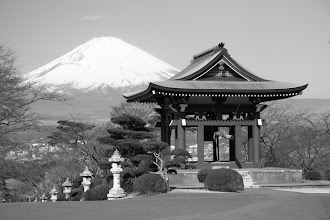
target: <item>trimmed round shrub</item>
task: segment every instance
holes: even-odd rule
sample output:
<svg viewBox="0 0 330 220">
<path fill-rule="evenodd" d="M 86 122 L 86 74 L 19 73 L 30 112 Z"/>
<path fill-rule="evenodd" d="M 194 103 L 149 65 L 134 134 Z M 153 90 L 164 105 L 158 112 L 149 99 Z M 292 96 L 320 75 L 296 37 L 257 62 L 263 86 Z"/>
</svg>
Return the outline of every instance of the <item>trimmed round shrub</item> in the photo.
<svg viewBox="0 0 330 220">
<path fill-rule="evenodd" d="M 176 157 L 181 156 L 185 157 L 189 157 L 191 156 L 189 152 L 187 150 L 183 149 L 176 149 L 172 151 L 171 154 L 172 155 L 174 155 Z"/>
<path fill-rule="evenodd" d="M 131 193 L 133 189 L 132 189 L 135 178 L 136 177 L 138 172 L 135 169 L 126 167 L 121 174 L 121 180 L 120 178 L 121 183 L 121 187 L 126 191 L 124 192 Z M 113 184 L 111 181 L 111 185 Z"/>
<path fill-rule="evenodd" d="M 105 161 L 103 162 L 99 162 L 98 165 L 100 169 L 108 171 L 106 170 L 108 170 L 112 168 L 112 162 Z"/>
<path fill-rule="evenodd" d="M 122 189 L 127 193 L 131 193 L 133 190 L 133 185 L 135 181 L 135 178 L 131 178 L 133 177 L 129 178 L 125 178 L 127 179 L 120 178 L 120 184 Z M 107 186 L 111 187 L 110 188 L 110 190 L 113 186 L 113 179 L 112 179 Z"/>
<path fill-rule="evenodd" d="M 330 169 L 326 170 L 325 169 L 324 176 L 325 180 L 329 180 L 330 182 Z"/>
<path fill-rule="evenodd" d="M 149 194 L 167 192 L 164 179 L 158 174 L 154 174 L 148 173 L 140 176 L 136 179 L 133 185 L 133 191 L 136 192 L 143 194 Z"/>
<path fill-rule="evenodd" d="M 186 164 L 186 169 L 197 169 L 197 166 L 196 166 L 192 164 Z"/>
<path fill-rule="evenodd" d="M 121 165 L 123 169 L 127 167 L 132 167 L 132 163 L 128 161 L 121 161 L 120 164 Z"/>
<path fill-rule="evenodd" d="M 173 165 L 172 161 L 167 161 L 164 163 L 164 167 L 168 168 L 173 166 Z"/>
<path fill-rule="evenodd" d="M 13 203 L 20 202 L 24 202 L 24 197 L 16 192 L 14 193 L 10 196 L 10 202 Z"/>
<path fill-rule="evenodd" d="M 152 155 L 144 154 L 137 154 L 139 155 L 135 155 L 132 159 L 132 161 L 139 163 L 140 162 L 143 160 L 148 160 L 153 161 L 155 160 L 153 156 Z"/>
<path fill-rule="evenodd" d="M 109 185 L 109 183 L 105 177 L 102 182 L 102 185 Z"/>
<path fill-rule="evenodd" d="M 235 170 L 227 169 L 216 169 L 214 170 L 210 170 L 207 174 L 205 181 L 205 186 L 207 190 L 214 191 L 232 192 L 243 191 L 244 189 L 244 185 L 242 176 L 236 171 Z"/>
<path fill-rule="evenodd" d="M 141 160 L 141 162 L 139 164 L 138 169 L 138 173 L 142 175 L 143 174 L 150 172 L 157 172 L 158 170 L 158 168 L 152 161 L 148 160 Z"/>
<path fill-rule="evenodd" d="M 186 164 L 186 160 L 183 156 L 179 156 L 177 157 L 172 160 L 172 164 L 175 166 L 179 167 L 181 163 L 182 164 Z"/>
<path fill-rule="evenodd" d="M 91 184 L 90 188 L 93 188 L 99 185 L 102 185 L 103 181 L 104 178 L 96 177 L 91 180 Z"/>
<path fill-rule="evenodd" d="M 321 180 L 321 173 L 319 171 L 315 170 L 310 170 L 306 172 L 305 175 L 305 179 L 310 180 Z"/>
<path fill-rule="evenodd" d="M 83 186 L 78 187 L 80 188 L 76 188 L 72 189 L 72 190 L 69 201 L 80 201 L 82 195 L 84 191 L 83 188 Z"/>
<path fill-rule="evenodd" d="M 121 175 L 122 178 L 125 179 L 133 177 L 136 177 L 137 173 L 137 170 L 136 170 L 132 168 L 127 167 L 125 168 L 124 168 L 120 175 Z"/>
<path fill-rule="evenodd" d="M 80 198 L 78 197 L 70 197 L 69 196 L 68 201 L 80 201 Z"/>
<path fill-rule="evenodd" d="M 57 201 L 66 201 L 65 194 L 62 193 L 64 192 L 59 192 L 57 199 Z"/>
<path fill-rule="evenodd" d="M 103 185 L 99 185 L 86 191 L 84 197 L 86 201 L 92 201 L 103 200 L 107 200 L 107 195 L 111 187 Z"/>
<path fill-rule="evenodd" d="M 134 177 L 130 177 L 130 178 L 121 179 L 121 186 L 124 190 L 127 193 L 131 193 L 133 190 L 133 185 L 135 181 L 135 178 Z"/>
<path fill-rule="evenodd" d="M 174 169 L 168 169 L 167 172 L 169 174 L 176 175 L 177 173 L 178 172 Z"/>
<path fill-rule="evenodd" d="M 202 169 L 197 173 L 197 177 L 199 181 L 199 182 L 204 183 L 207 175 L 212 169 Z"/>
<path fill-rule="evenodd" d="M 74 179 L 72 188 L 79 188 L 81 185 L 82 180 L 83 182 L 83 178 L 84 177 L 80 176 Z"/>
</svg>

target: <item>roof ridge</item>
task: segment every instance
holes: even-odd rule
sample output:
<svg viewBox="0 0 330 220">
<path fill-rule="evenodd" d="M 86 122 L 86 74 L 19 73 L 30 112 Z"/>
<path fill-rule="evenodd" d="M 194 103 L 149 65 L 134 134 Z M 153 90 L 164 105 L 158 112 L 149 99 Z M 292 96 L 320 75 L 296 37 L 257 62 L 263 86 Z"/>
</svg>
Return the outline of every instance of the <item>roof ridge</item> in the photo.
<svg viewBox="0 0 330 220">
<path fill-rule="evenodd" d="M 227 50 L 224 47 L 225 44 L 222 42 L 217 45 L 213 47 L 203 51 L 193 56 L 193 60 L 196 60 L 202 57 L 211 54 L 209 53 L 213 53 L 213 54 L 217 52 L 222 49 L 223 49 Z"/>
</svg>

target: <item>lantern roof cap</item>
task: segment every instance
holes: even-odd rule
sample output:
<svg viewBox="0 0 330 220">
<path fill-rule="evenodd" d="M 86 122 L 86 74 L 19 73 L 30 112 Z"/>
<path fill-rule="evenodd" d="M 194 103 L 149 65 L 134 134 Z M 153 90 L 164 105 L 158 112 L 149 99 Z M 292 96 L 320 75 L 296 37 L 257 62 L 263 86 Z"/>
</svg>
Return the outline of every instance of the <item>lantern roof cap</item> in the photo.
<svg viewBox="0 0 330 220">
<path fill-rule="evenodd" d="M 89 169 L 87 165 L 82 173 L 80 173 L 80 176 L 87 177 L 91 177 L 93 174 Z"/>
<path fill-rule="evenodd" d="M 68 177 L 66 180 L 62 185 L 62 186 L 67 187 L 71 187 L 73 185 L 70 181 Z"/>
</svg>

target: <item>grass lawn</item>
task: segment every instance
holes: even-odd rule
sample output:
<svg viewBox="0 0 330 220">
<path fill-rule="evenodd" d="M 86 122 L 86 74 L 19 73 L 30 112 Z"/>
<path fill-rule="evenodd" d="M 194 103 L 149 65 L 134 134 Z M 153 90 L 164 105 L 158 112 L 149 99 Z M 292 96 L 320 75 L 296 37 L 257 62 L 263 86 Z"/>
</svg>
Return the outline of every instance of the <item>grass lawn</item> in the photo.
<svg viewBox="0 0 330 220">
<path fill-rule="evenodd" d="M 292 192 L 279 191 L 259 188 L 260 189 L 247 189 L 241 193 L 186 193 L 174 192 L 136 198 L 113 201 L 68 202 L 24 203 L 0 204 L 0 219 L 44 219 L 48 220 L 57 219 L 117 219 L 121 220 L 132 219 L 136 220 L 143 219 L 185 219 L 189 220 L 226 219 L 264 219 L 268 220 L 275 219 L 330 219 L 330 194 L 307 194 Z"/>
</svg>

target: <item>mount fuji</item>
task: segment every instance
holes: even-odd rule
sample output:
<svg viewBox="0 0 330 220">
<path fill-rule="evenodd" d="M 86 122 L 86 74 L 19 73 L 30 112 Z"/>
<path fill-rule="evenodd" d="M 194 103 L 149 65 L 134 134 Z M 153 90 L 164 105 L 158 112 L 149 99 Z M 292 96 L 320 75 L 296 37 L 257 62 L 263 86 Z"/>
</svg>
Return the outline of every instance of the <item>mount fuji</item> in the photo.
<svg viewBox="0 0 330 220">
<path fill-rule="evenodd" d="M 150 82 L 166 80 L 176 74 L 179 70 L 160 60 L 140 49 L 127 43 L 120 39 L 113 37 L 102 37 L 95 38 L 77 47 L 71 51 L 49 63 L 25 75 L 27 79 L 38 83 L 47 84 L 52 87 L 59 89 L 73 99 L 66 103 L 56 103 L 42 102 L 38 103 L 34 106 L 35 110 L 47 117 L 56 120 L 74 114 L 79 114 L 80 118 L 99 120 L 109 119 L 109 115 L 110 107 L 117 105 L 124 100 L 122 93 L 137 90 L 144 86 Z"/>
<path fill-rule="evenodd" d="M 75 89 L 82 89 L 86 91 L 110 87 L 116 90 L 123 91 L 128 91 L 133 87 L 145 84 L 151 81 L 161 81 L 169 78 L 179 71 L 175 68 L 156 58 L 140 49 L 125 42 L 120 39 L 112 37 L 95 38 L 77 47 L 68 53 L 41 67 L 29 73 L 27 77 L 31 80 L 40 82 L 54 86 L 63 88 L 67 87 Z"/>
</svg>

